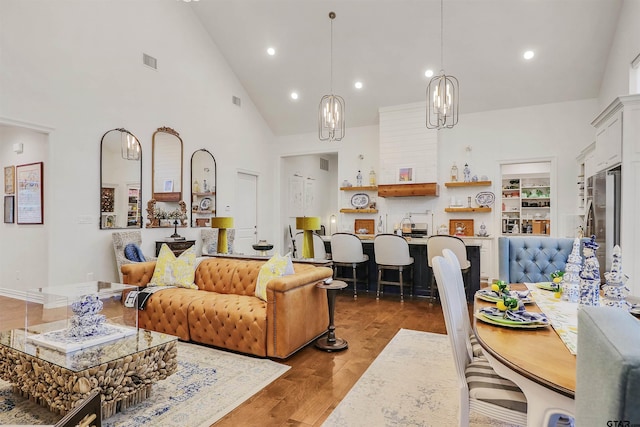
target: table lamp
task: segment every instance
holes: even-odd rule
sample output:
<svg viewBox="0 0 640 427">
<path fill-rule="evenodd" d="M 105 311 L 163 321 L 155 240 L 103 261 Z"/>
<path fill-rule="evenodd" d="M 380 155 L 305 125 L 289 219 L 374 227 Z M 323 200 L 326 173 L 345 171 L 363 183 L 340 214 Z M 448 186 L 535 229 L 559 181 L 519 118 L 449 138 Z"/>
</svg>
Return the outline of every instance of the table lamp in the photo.
<svg viewBox="0 0 640 427">
<path fill-rule="evenodd" d="M 296 217 L 296 229 L 303 230 L 303 239 L 302 258 L 307 258 L 311 259 L 315 257 L 314 256 L 313 231 L 320 229 L 320 217 Z"/>
<path fill-rule="evenodd" d="M 227 232 L 227 228 L 233 228 L 234 224 L 233 217 L 213 217 L 211 220 L 212 228 L 216 228 L 219 229 L 217 245 L 217 253 L 224 254 L 228 253 Z"/>
</svg>

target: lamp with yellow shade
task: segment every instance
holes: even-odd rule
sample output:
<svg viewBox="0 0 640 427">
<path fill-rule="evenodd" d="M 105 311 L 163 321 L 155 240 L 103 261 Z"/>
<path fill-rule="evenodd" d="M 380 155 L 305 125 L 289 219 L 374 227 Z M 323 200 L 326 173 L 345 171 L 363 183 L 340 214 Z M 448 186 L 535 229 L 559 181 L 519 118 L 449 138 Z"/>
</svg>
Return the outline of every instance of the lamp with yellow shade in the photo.
<svg viewBox="0 0 640 427">
<path fill-rule="evenodd" d="M 296 229 L 303 230 L 303 239 L 302 258 L 307 258 L 311 259 L 315 257 L 314 256 L 313 231 L 320 229 L 320 217 L 296 217 Z"/>
<path fill-rule="evenodd" d="M 233 228 L 234 224 L 233 217 L 213 217 L 211 220 L 212 228 L 216 228 L 219 229 L 218 235 L 217 248 L 217 252 L 223 254 L 228 253 L 227 229 Z"/>
</svg>

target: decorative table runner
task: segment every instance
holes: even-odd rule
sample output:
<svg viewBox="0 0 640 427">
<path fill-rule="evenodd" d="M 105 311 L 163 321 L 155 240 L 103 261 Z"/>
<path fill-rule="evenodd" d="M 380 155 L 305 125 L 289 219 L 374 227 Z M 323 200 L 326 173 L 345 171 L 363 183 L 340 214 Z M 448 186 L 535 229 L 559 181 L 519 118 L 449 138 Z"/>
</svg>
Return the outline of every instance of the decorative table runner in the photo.
<svg viewBox="0 0 640 427">
<path fill-rule="evenodd" d="M 578 304 L 565 301 L 554 297 L 554 292 L 540 289 L 533 283 L 525 283 L 531 294 L 535 302 L 543 313 L 547 316 L 552 326 L 567 347 L 571 354 L 576 355 L 578 334 L 577 325 L 577 314 Z"/>
</svg>

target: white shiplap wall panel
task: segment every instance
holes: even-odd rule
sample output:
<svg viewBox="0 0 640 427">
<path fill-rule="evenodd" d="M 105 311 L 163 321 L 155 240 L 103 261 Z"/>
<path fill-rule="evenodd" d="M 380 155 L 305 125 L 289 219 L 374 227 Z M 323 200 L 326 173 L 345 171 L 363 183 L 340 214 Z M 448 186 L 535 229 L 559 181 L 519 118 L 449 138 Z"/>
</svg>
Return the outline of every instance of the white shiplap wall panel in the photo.
<svg viewBox="0 0 640 427">
<path fill-rule="evenodd" d="M 437 137 L 437 131 L 425 128 L 425 104 L 412 104 L 403 106 L 380 109 L 380 184 L 392 184 L 397 183 L 398 169 L 405 167 L 413 167 L 414 182 L 418 183 L 431 182 L 437 182 L 437 158 L 438 154 Z"/>
</svg>

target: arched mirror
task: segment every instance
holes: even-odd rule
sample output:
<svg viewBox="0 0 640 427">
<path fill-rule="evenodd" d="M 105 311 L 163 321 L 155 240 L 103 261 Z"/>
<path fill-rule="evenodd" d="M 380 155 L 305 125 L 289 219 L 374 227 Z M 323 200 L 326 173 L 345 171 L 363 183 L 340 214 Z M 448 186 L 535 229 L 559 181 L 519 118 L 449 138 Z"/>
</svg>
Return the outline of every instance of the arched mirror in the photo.
<svg viewBox="0 0 640 427">
<path fill-rule="evenodd" d="M 131 132 L 122 128 L 108 130 L 102 137 L 101 142 L 100 167 L 101 178 L 100 203 L 100 229 L 142 228 L 141 209 L 142 155 L 140 142 Z"/>
<path fill-rule="evenodd" d="M 187 225 L 186 205 L 182 199 L 182 192 L 183 184 L 182 180 L 183 148 L 183 142 L 178 133 L 174 129 L 167 127 L 161 127 L 153 134 L 152 171 L 152 199 L 147 202 L 147 227 L 172 227 L 176 225 L 183 227 Z"/>
<path fill-rule="evenodd" d="M 182 140 L 177 132 L 171 128 L 165 127 L 160 127 L 153 135 L 152 172 L 152 198 L 159 202 L 178 202 L 182 200 L 182 182 L 183 144 Z"/>
<path fill-rule="evenodd" d="M 191 158 L 191 195 L 192 227 L 211 227 L 211 218 L 216 216 L 216 164 L 215 159 L 211 153 L 205 149 L 201 149 L 194 152 Z"/>
</svg>

